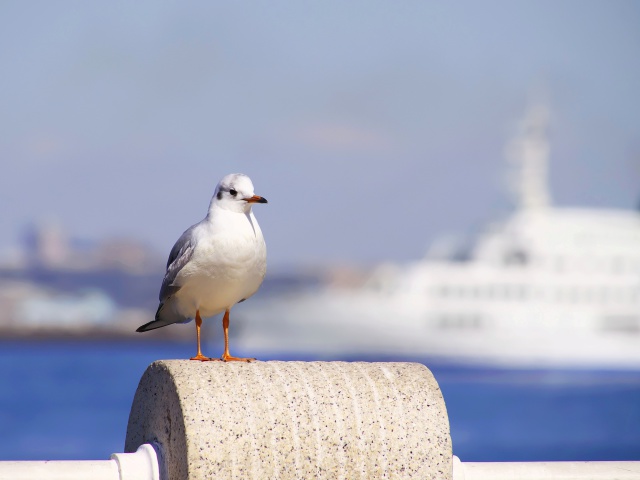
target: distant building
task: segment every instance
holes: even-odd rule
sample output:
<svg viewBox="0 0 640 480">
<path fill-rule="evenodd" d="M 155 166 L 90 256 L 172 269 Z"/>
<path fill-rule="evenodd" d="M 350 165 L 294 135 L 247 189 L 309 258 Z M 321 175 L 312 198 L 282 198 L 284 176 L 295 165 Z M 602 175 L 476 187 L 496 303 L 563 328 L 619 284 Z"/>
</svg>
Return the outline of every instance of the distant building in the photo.
<svg viewBox="0 0 640 480">
<path fill-rule="evenodd" d="M 99 244 L 95 251 L 96 267 L 104 269 L 111 269 L 122 270 L 133 273 L 138 272 L 146 272 L 157 269 L 162 264 L 160 258 L 148 246 L 134 240 L 121 238 L 107 240 Z"/>
<path fill-rule="evenodd" d="M 70 253 L 68 238 L 65 231 L 58 225 L 53 223 L 44 223 L 40 224 L 35 224 L 28 227 L 23 238 L 23 244 L 26 251 L 28 263 L 33 267 L 57 268 L 64 266 L 69 257 Z"/>
<path fill-rule="evenodd" d="M 77 271 L 111 271 L 115 270 L 135 274 L 154 272 L 162 269 L 164 263 L 162 258 L 149 246 L 133 239 L 125 238 L 108 239 L 98 242 L 70 239 L 66 232 L 59 225 L 51 223 L 39 223 L 28 226 L 22 239 L 22 245 L 25 259 L 24 263 L 27 268 L 35 269 Z"/>
</svg>

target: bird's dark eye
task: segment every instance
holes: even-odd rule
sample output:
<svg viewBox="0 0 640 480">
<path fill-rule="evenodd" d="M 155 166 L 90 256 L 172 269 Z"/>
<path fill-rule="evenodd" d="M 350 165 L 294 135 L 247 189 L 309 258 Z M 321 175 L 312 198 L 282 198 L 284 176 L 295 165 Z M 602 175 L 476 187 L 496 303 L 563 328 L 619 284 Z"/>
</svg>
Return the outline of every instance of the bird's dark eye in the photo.
<svg viewBox="0 0 640 480">
<path fill-rule="evenodd" d="M 231 188 L 229 191 L 230 194 L 235 197 L 237 195 L 237 191 L 235 189 Z"/>
</svg>

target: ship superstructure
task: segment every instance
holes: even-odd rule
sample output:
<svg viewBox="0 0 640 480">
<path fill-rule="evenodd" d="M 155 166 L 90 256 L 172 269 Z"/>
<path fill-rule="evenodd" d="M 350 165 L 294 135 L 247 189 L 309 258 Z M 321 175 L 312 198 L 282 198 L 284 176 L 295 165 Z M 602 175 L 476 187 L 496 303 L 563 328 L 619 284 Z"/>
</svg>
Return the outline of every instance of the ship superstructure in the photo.
<svg viewBox="0 0 640 480">
<path fill-rule="evenodd" d="M 549 114 L 547 107 L 537 105 L 530 109 L 506 151 L 511 167 L 510 185 L 516 207 L 511 217 L 487 227 L 464 252 L 451 248 L 434 248 L 421 260 L 405 266 L 382 265 L 357 289 L 329 287 L 322 290 L 268 300 L 250 315 L 261 320 L 245 330 L 251 336 L 243 339 L 248 348 L 328 352 L 398 354 L 438 357 L 458 361 L 520 366 L 571 366 L 640 368 L 640 216 L 637 211 L 553 207 L 547 183 L 549 152 L 546 131 Z"/>
</svg>

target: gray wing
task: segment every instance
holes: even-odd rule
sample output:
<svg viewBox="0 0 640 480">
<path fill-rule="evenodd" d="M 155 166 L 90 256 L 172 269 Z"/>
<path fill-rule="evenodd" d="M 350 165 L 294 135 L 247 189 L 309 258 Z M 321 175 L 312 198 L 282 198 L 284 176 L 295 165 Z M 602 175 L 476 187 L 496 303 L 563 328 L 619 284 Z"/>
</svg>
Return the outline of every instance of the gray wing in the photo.
<svg viewBox="0 0 640 480">
<path fill-rule="evenodd" d="M 168 259 L 166 272 L 162 284 L 159 295 L 160 302 L 164 302 L 181 288 L 172 284 L 176 277 L 183 267 L 191 260 L 195 246 L 195 240 L 193 233 L 198 224 L 196 224 L 187 229 L 176 242 L 171 251 Z"/>
</svg>

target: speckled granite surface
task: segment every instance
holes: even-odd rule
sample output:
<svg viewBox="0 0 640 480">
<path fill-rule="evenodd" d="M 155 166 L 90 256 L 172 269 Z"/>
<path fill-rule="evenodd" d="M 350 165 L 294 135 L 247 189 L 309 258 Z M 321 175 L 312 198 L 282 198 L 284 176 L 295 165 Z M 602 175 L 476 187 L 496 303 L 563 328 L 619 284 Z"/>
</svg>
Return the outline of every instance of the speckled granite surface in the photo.
<svg viewBox="0 0 640 480">
<path fill-rule="evenodd" d="M 143 375 L 135 396 L 129 420 L 125 452 L 135 451 L 141 443 L 156 442 L 162 449 L 161 467 L 167 479 L 307 479 L 316 478 L 339 479 L 411 478 L 430 479 L 450 479 L 452 463 L 451 444 L 447 414 L 439 387 L 428 369 L 422 365 L 407 363 L 283 362 L 225 363 L 167 360 L 152 363 Z"/>
</svg>

